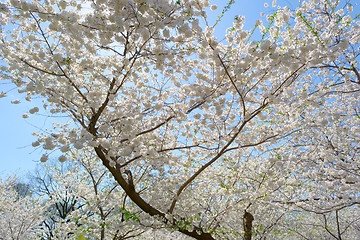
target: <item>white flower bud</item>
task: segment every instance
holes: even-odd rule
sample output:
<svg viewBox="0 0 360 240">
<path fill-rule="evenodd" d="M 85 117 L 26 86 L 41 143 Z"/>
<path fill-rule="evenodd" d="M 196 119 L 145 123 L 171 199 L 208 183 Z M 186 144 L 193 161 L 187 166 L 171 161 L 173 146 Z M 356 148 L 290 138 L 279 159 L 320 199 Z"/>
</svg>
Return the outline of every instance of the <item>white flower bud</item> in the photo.
<svg viewBox="0 0 360 240">
<path fill-rule="evenodd" d="M 39 108 L 37 107 L 35 107 L 31 109 L 29 111 L 30 114 L 33 114 L 39 111 Z"/>
<path fill-rule="evenodd" d="M 6 93 L 2 91 L 0 94 L 0 98 L 6 97 L 8 95 Z"/>
<path fill-rule="evenodd" d="M 67 145 L 63 146 L 60 148 L 61 153 L 62 152 L 66 152 L 70 150 L 70 147 Z"/>
<path fill-rule="evenodd" d="M 74 147 L 77 149 L 82 149 L 83 147 L 83 146 L 80 142 L 76 142 L 75 144 L 74 142 Z"/>
<path fill-rule="evenodd" d="M 216 5 L 211 5 L 210 8 L 213 12 L 215 10 L 219 7 Z"/>
<path fill-rule="evenodd" d="M 59 162 L 65 162 L 67 159 L 67 157 L 63 155 L 62 155 L 58 158 Z"/>
<path fill-rule="evenodd" d="M 40 159 L 41 162 L 46 162 L 48 160 L 48 156 L 45 154 L 44 153 Z"/>
</svg>

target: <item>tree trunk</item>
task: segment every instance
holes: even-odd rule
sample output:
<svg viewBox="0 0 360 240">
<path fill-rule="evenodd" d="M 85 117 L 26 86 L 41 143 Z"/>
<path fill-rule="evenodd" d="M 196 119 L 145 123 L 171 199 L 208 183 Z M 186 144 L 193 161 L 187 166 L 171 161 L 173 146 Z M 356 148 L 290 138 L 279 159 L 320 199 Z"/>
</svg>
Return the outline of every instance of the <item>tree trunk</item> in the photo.
<svg viewBox="0 0 360 240">
<path fill-rule="evenodd" d="M 254 219 L 253 215 L 245 210 L 245 212 L 243 218 L 244 234 L 244 240 L 251 240 L 252 236 L 252 223 Z"/>
<path fill-rule="evenodd" d="M 168 219 L 166 219 L 165 214 L 152 206 L 143 199 L 136 191 L 132 181 L 127 182 L 123 177 L 120 168 L 114 167 L 116 168 L 110 166 L 109 162 L 102 151 L 100 147 L 94 147 L 95 151 L 99 157 L 102 161 L 104 165 L 112 174 L 115 179 L 133 202 L 145 212 L 152 216 L 156 216 L 163 220 L 164 223 L 174 227 L 180 232 L 186 235 L 194 238 L 200 240 L 215 240 L 210 233 L 206 233 L 202 228 L 194 226 L 194 230 L 190 231 L 186 229 L 182 229 L 178 228 L 178 221 L 174 220 L 170 223 Z M 128 174 L 129 178 L 132 175 Z"/>
</svg>

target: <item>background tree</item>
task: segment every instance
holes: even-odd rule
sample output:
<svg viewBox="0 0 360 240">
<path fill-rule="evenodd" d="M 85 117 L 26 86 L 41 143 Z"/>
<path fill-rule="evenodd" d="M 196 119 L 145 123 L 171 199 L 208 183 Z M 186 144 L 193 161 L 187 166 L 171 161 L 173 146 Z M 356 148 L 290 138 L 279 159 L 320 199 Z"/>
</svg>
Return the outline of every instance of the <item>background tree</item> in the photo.
<svg viewBox="0 0 360 240">
<path fill-rule="evenodd" d="M 32 195 L 33 191 L 32 193 L 31 185 L 27 183 L 17 182 L 15 182 L 12 187 L 13 187 L 13 189 L 20 195 L 18 196 L 24 197 L 30 195 Z"/>
<path fill-rule="evenodd" d="M 304 211 L 297 209 L 283 219 L 284 220 L 276 226 L 276 230 L 273 231 L 271 239 L 281 238 L 282 239 L 357 239 L 360 234 L 359 231 L 359 206 L 356 205 L 329 212 L 325 212 L 321 213 Z"/>
<path fill-rule="evenodd" d="M 45 198 L 50 204 L 47 210 L 47 218 L 43 220 L 42 226 L 44 230 L 43 238 L 48 239 L 54 239 L 56 232 L 59 232 L 58 228 L 60 223 L 67 220 L 70 213 L 79 207 L 79 204 L 77 204 L 78 198 L 66 184 L 64 188 L 64 182 L 58 180 L 59 176 L 65 176 L 68 171 L 76 165 L 71 163 L 55 164 L 51 162 L 47 164 L 39 166 L 33 173 L 30 173 L 29 178 L 31 184 L 35 195 Z M 63 234 L 64 236 L 68 235 L 67 233 Z"/>
<path fill-rule="evenodd" d="M 19 186 L 12 178 L 5 181 L 1 180 L 0 185 L 0 239 L 5 240 L 12 239 L 16 240 L 25 239 L 37 239 L 41 233 L 41 229 L 39 226 L 45 217 L 45 210 L 47 206 L 41 198 L 36 199 L 31 197 L 30 195 L 23 196 L 14 189 L 14 185 Z"/>
<path fill-rule="evenodd" d="M 40 167 L 30 178 L 35 190 L 34 192 L 41 196 L 46 197 L 51 205 L 47 208 L 48 217 L 42 224 L 43 228 L 47 230 L 44 235 L 44 239 L 61 239 L 65 236 L 72 238 L 81 236 L 87 239 L 124 239 L 133 238 L 139 235 L 145 231 L 139 224 L 136 213 L 132 213 L 127 209 L 134 207 L 128 205 L 126 196 L 118 189 L 118 185 L 110 178 L 103 166 L 99 164 L 97 157 L 86 152 L 73 152 L 67 156 L 71 159 L 65 163 L 50 162 L 50 163 Z"/>
</svg>

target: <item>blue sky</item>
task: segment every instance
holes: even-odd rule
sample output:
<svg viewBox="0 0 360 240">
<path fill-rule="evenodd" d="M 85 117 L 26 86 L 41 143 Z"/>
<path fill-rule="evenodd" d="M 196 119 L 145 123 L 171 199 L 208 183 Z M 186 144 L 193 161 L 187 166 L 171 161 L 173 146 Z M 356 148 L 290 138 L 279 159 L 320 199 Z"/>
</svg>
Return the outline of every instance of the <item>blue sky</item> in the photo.
<svg viewBox="0 0 360 240">
<path fill-rule="evenodd" d="M 0 82 L 0 91 L 7 91 L 8 97 L 4 98 L 0 98 L 0 110 L 1 114 L 0 123 L 0 131 L 1 135 L 0 146 L 0 178 L 4 178 L 15 174 L 19 177 L 25 176 L 28 172 L 33 170 L 38 163 L 41 156 L 44 152 L 39 149 L 35 150 L 31 145 L 32 142 L 36 141 L 36 137 L 32 135 L 33 132 L 46 129 L 53 122 L 59 121 L 60 119 L 39 115 L 44 112 L 40 111 L 38 115 L 31 115 L 31 117 L 26 119 L 22 118 L 22 114 L 27 113 L 33 107 L 41 103 L 41 99 L 36 99 L 31 102 L 26 102 L 24 94 L 19 94 L 13 85 Z M 235 15 L 242 15 L 246 17 L 245 29 L 252 29 L 257 19 L 264 18 L 260 16 L 260 12 L 269 13 L 272 8 L 265 8 L 263 4 L 267 2 L 271 7 L 272 0 L 268 1 L 260 0 L 237 0 L 231 9 L 222 20 L 215 32 L 220 40 L 224 35 L 226 28 L 232 26 L 232 21 Z M 220 7 L 215 11 L 209 11 L 208 15 L 210 24 L 215 23 L 217 17 L 221 12 L 227 0 L 211 0 L 210 4 L 216 4 Z M 286 5 L 292 8 L 297 6 L 299 0 L 277 1 L 282 6 Z M 23 103 L 19 104 L 12 104 L 9 102 L 18 99 Z M 56 154 L 51 155 L 55 158 Z"/>
</svg>

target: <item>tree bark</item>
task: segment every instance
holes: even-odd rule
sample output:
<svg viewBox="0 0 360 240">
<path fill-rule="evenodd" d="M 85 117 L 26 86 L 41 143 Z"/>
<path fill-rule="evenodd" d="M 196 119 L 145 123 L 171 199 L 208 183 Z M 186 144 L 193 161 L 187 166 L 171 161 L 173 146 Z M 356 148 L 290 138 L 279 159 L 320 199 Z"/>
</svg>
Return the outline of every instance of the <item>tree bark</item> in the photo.
<svg viewBox="0 0 360 240">
<path fill-rule="evenodd" d="M 126 181 L 123 177 L 120 169 L 116 167 L 111 167 L 108 160 L 106 158 L 100 147 L 95 147 L 95 151 L 99 157 L 102 161 L 104 165 L 112 174 L 115 179 L 123 189 L 132 201 L 146 213 L 152 216 L 158 216 L 162 219 L 164 223 L 169 225 L 174 228 L 178 231 L 186 235 L 194 238 L 200 240 L 214 240 L 211 234 L 204 232 L 202 228 L 193 225 L 194 230 L 190 231 L 186 229 L 179 228 L 178 225 L 179 221 L 175 220 L 170 222 L 165 216 L 166 214 L 160 211 L 149 204 L 136 192 L 134 185 Z"/>
<path fill-rule="evenodd" d="M 244 234 L 244 240 L 251 240 L 252 236 L 252 223 L 254 219 L 253 215 L 245 210 L 245 212 L 243 218 Z"/>
</svg>

